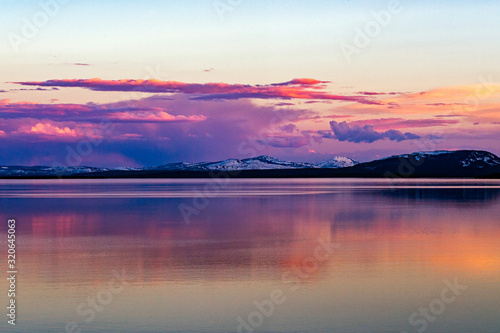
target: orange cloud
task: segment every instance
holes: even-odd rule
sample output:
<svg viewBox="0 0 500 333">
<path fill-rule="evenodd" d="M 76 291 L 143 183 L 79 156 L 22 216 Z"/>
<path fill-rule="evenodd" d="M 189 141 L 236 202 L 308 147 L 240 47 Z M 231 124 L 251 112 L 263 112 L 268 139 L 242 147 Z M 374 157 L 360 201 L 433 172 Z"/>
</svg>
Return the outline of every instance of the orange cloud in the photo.
<svg viewBox="0 0 500 333">
<path fill-rule="evenodd" d="M 373 96 L 377 96 L 378 104 L 351 104 L 336 108 L 334 112 L 355 115 L 375 115 L 386 120 L 377 119 L 372 124 L 380 129 L 387 128 L 423 127 L 434 126 L 446 126 L 460 123 L 462 128 L 468 128 L 478 123 L 485 124 L 491 124 L 500 120 L 500 84 L 485 81 L 475 85 L 468 85 L 441 87 L 418 93 L 403 93 L 396 95 L 389 93 L 369 93 Z M 414 119 L 403 119 L 392 126 L 387 125 L 395 115 L 406 117 L 410 117 Z M 360 123 L 368 123 L 372 120 L 356 120 Z M 428 119 L 430 114 L 439 120 Z M 447 117 L 455 117 L 454 120 L 443 120 Z"/>
<path fill-rule="evenodd" d="M 43 122 L 37 122 L 32 125 L 23 125 L 15 131 L 11 132 L 12 135 L 31 135 L 43 137 L 50 140 L 55 139 L 71 140 L 84 138 L 93 139 L 101 138 L 102 134 L 102 130 L 99 130 L 96 125 L 90 124 L 79 124 L 71 128 L 70 125 L 61 124 L 54 122 L 45 121 Z"/>
<path fill-rule="evenodd" d="M 77 136 L 76 132 L 73 128 L 73 130 L 68 127 L 61 128 L 56 126 L 54 126 L 49 123 L 37 123 L 34 127 L 33 125 L 29 131 L 29 133 L 30 133 L 46 135 L 57 135 L 70 136 L 74 137 Z"/>
</svg>

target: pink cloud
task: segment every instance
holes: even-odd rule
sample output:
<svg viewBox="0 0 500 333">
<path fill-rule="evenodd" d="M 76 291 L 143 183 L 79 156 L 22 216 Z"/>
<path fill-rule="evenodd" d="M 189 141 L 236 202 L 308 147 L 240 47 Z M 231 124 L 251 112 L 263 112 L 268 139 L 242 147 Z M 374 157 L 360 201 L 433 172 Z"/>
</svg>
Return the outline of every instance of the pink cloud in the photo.
<svg viewBox="0 0 500 333">
<path fill-rule="evenodd" d="M 68 122 L 56 122 L 47 120 L 23 119 L 22 121 L 16 120 L 10 122 L 9 126 L 16 128 L 9 133 L 9 137 L 32 137 L 38 139 L 52 141 L 73 141 L 82 139 L 97 140 L 102 138 L 104 132 L 99 127 L 99 125 L 82 123 Z"/>
<path fill-rule="evenodd" d="M 143 135 L 142 134 L 132 133 L 124 133 L 126 134 L 121 134 L 113 137 L 114 140 L 120 140 L 118 141 L 133 139 L 142 139 L 143 137 Z"/>
<path fill-rule="evenodd" d="M 193 122 L 206 120 L 206 117 L 202 115 L 193 115 L 189 116 L 179 115 L 171 115 L 163 109 L 146 106 L 139 106 L 135 103 L 113 103 L 104 105 L 90 104 L 41 104 L 26 102 L 11 103 L 10 100 L 0 100 L 0 118 L 9 119 L 34 118 L 35 119 L 49 119 L 57 121 L 79 121 L 96 122 L 104 118 L 112 120 L 116 122 L 150 122 L 154 123 L 159 122 Z"/>
<path fill-rule="evenodd" d="M 331 119 L 336 119 L 347 118 L 351 118 L 354 116 L 350 115 L 329 115 L 327 116 L 322 116 L 322 118 Z"/>
<path fill-rule="evenodd" d="M 291 124 L 287 124 L 289 125 L 285 125 L 278 127 L 278 129 L 284 132 L 288 133 L 292 133 L 298 130 L 296 126 L 297 125 Z"/>
<path fill-rule="evenodd" d="M 68 127 L 61 128 L 50 124 L 51 123 L 38 123 L 32 127 L 27 133 L 46 135 L 69 136 L 74 137 L 78 136 L 75 130 Z"/>
<path fill-rule="evenodd" d="M 174 116 L 166 112 L 162 111 L 137 111 L 135 112 L 120 112 L 114 113 L 109 116 L 109 119 L 114 120 L 118 120 L 128 122 L 194 122 L 203 121 L 207 119 L 204 115 L 196 115 L 188 116 L 180 115 Z"/>
</svg>

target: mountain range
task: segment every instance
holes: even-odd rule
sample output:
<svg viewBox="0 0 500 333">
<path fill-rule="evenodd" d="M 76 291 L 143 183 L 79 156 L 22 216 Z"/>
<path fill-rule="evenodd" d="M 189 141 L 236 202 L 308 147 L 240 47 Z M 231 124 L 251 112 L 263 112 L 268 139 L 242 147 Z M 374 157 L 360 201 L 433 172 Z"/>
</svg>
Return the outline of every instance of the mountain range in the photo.
<svg viewBox="0 0 500 333">
<path fill-rule="evenodd" d="M 289 178 L 312 177 L 367 177 L 378 178 L 382 177 L 401 178 L 434 177 L 473 177 L 500 178 L 500 158 L 490 152 L 475 150 L 460 150 L 456 151 L 443 151 L 421 152 L 392 156 L 369 162 L 359 163 L 347 157 L 337 156 L 325 162 L 313 163 L 284 161 L 265 155 L 252 158 L 241 159 L 230 159 L 214 162 L 188 163 L 189 162 L 171 163 L 155 167 L 135 168 L 99 168 L 82 166 L 72 167 L 23 166 L 6 166 L 0 167 L 0 178 L 54 178 L 58 177 L 67 178 L 214 178 L 214 172 L 227 172 L 229 176 L 241 178 Z"/>
<path fill-rule="evenodd" d="M 300 169 L 331 168 L 351 167 L 359 163 L 347 157 L 336 156 L 324 162 L 315 163 L 297 162 L 284 161 L 265 155 L 244 159 L 231 159 L 215 162 L 189 163 L 176 163 L 168 164 L 148 169 L 151 170 L 179 170 L 202 171 L 224 171 L 247 170 L 261 170 L 284 169 Z"/>
<path fill-rule="evenodd" d="M 131 172 L 178 171 L 226 171 L 249 170 L 297 169 L 336 168 L 349 167 L 359 163 L 347 157 L 336 156 L 324 162 L 314 163 L 284 161 L 264 155 L 253 158 L 241 159 L 228 159 L 223 161 L 194 163 L 184 162 L 166 164 L 154 167 L 136 168 L 129 168 L 125 167 L 117 168 L 100 168 L 84 166 L 69 167 L 29 166 L 6 166 L 0 167 L 0 178 L 4 177 L 32 177 L 55 176 L 66 176 L 90 174 L 101 174 L 115 172 Z"/>
</svg>

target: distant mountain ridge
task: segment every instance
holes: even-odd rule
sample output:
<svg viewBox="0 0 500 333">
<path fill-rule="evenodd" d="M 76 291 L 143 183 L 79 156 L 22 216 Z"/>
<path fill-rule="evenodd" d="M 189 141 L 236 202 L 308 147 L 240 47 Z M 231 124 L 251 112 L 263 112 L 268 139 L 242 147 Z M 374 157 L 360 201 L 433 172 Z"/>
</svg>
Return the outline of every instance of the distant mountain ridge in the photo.
<svg viewBox="0 0 500 333">
<path fill-rule="evenodd" d="M 66 176 L 88 174 L 94 174 L 110 172 L 143 171 L 226 171 L 249 170 L 297 169 L 334 168 L 339 168 L 353 166 L 359 163 L 349 158 L 341 156 L 336 156 L 326 161 L 317 163 L 297 162 L 284 161 L 265 155 L 252 158 L 240 159 L 230 159 L 214 162 L 209 162 L 191 163 L 187 162 L 169 163 L 161 166 L 141 168 L 129 168 L 125 167 L 117 168 L 102 168 L 82 166 L 72 167 L 27 166 L 6 166 L 0 167 L 0 177 L 31 177 L 54 176 Z"/>
<path fill-rule="evenodd" d="M 224 171 L 247 170 L 259 170 L 282 169 L 293 169 L 316 168 L 339 168 L 353 166 L 359 163 L 347 157 L 336 156 L 324 162 L 315 163 L 283 161 L 266 155 L 262 155 L 254 158 L 238 159 L 231 159 L 215 162 L 189 163 L 172 163 L 148 169 L 151 170 L 169 170 L 212 171 Z"/>
<path fill-rule="evenodd" d="M 500 158 L 490 152 L 477 150 L 460 150 L 456 151 L 442 151 L 420 152 L 392 156 L 371 162 L 361 163 L 348 169 L 350 174 L 355 174 L 362 175 L 366 177 L 436 177 L 480 177 L 490 175 L 500 171 Z"/>
<path fill-rule="evenodd" d="M 55 168 L 38 166 L 32 167 L 20 167 L 16 166 L 0 167 L 0 178 L 52 178 L 56 177 L 69 178 L 212 178 L 215 172 L 230 172 L 229 177 L 242 178 L 284 178 L 355 177 L 378 178 L 420 178 L 424 177 L 435 178 L 473 178 L 477 177 L 494 178 L 500 178 L 500 158 L 490 152 L 478 150 L 459 150 L 457 151 L 442 151 L 420 152 L 392 156 L 369 162 L 359 163 L 349 158 L 337 156 L 327 161 L 318 163 L 294 162 L 280 160 L 266 155 L 244 159 L 231 159 L 215 162 L 187 163 L 187 162 L 165 164 L 161 166 L 145 168 L 104 168 L 82 167 Z"/>
</svg>

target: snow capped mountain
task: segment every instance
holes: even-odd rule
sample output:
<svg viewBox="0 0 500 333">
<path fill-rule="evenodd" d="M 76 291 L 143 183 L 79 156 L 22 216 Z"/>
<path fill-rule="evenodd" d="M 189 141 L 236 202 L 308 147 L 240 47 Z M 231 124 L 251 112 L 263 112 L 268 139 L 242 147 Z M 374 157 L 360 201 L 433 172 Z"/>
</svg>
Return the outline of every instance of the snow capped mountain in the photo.
<svg viewBox="0 0 500 333">
<path fill-rule="evenodd" d="M 486 164 L 492 166 L 499 166 L 500 164 L 500 158 L 493 154 L 485 151 L 471 151 L 470 154 L 460 161 L 460 164 L 464 167 L 468 167 L 472 165 L 478 164 Z M 478 167 L 482 168 L 483 166 L 482 165 L 478 165 Z"/>
<path fill-rule="evenodd" d="M 385 160 L 393 158 L 411 158 L 417 161 L 427 158 L 431 158 L 441 156 L 449 159 L 459 157 L 459 164 L 463 167 L 475 166 L 480 167 L 484 164 L 492 166 L 496 166 L 500 165 L 500 158 L 493 154 L 489 152 L 485 151 L 463 150 L 459 151 L 447 151 L 443 150 L 441 151 L 430 151 L 416 152 L 409 154 L 396 155 L 383 159 L 378 160 L 380 161 Z"/>
<path fill-rule="evenodd" d="M 192 177 L 211 178 L 211 171 L 234 171 L 247 170 L 241 176 L 256 177 L 397 177 L 403 178 L 417 177 L 500 177 L 500 158 L 493 154 L 486 151 L 464 150 L 457 151 L 444 151 L 418 152 L 393 156 L 386 158 L 364 163 L 359 163 L 347 157 L 336 156 L 327 161 L 315 163 L 284 161 L 266 155 L 243 159 L 230 159 L 214 162 L 190 163 L 186 162 L 166 164 L 161 166 L 144 168 L 107 168 L 83 167 L 11 166 L 0 167 L 0 178 L 73 177 L 90 177 L 103 178 L 138 177 L 175 178 Z"/>
<path fill-rule="evenodd" d="M 314 167 L 321 168 L 337 168 L 350 167 L 355 165 L 359 163 L 347 157 L 336 156 L 331 159 L 327 161 L 323 162 L 316 163 Z"/>
<path fill-rule="evenodd" d="M 155 167 L 154 170 L 180 170 L 203 171 L 224 171 L 247 170 L 261 170 L 284 169 L 326 168 L 338 168 L 356 165 L 358 163 L 349 158 L 337 156 L 327 161 L 318 163 L 294 162 L 280 160 L 266 155 L 256 157 L 243 159 L 231 159 L 215 162 L 189 163 L 179 163 L 167 164 L 159 167 Z"/>
<path fill-rule="evenodd" d="M 226 171 L 235 170 L 258 170 L 281 169 L 289 169 L 306 168 L 313 167 L 307 163 L 295 162 L 283 161 L 266 155 L 262 155 L 254 158 L 249 158 L 240 160 L 232 159 L 227 160 L 219 162 L 209 163 L 203 166 L 209 170 Z"/>
<path fill-rule="evenodd" d="M 417 152 L 409 154 L 396 155 L 390 157 L 356 165 L 352 168 L 352 172 L 360 175 L 374 177 L 424 177 L 482 177 L 499 173 L 500 171 L 500 158 L 493 154 L 486 151 L 468 150 L 459 150 L 457 151 L 445 151 Z"/>
<path fill-rule="evenodd" d="M 393 155 L 385 158 L 379 159 L 379 161 L 388 160 L 388 159 L 397 158 L 412 158 L 418 161 L 424 158 L 431 156 L 436 156 L 446 154 L 450 154 L 454 152 L 452 151 L 447 151 L 441 150 L 443 151 L 428 151 L 416 152 L 409 154 Z"/>
<path fill-rule="evenodd" d="M 141 168 L 129 168 L 125 167 L 110 169 L 111 168 L 79 167 L 59 167 L 37 166 L 28 167 L 20 166 L 8 166 L 0 167 L 0 177 L 41 177 L 66 176 L 93 173 L 99 173 L 111 171 L 225 171 L 248 170 L 298 169 L 329 168 L 339 168 L 358 164 L 350 158 L 337 156 L 327 161 L 318 163 L 294 162 L 280 160 L 266 155 L 262 155 L 254 158 L 238 159 L 231 159 L 215 162 L 211 162 L 191 163 L 187 162 L 171 163 L 155 167 Z"/>
</svg>

